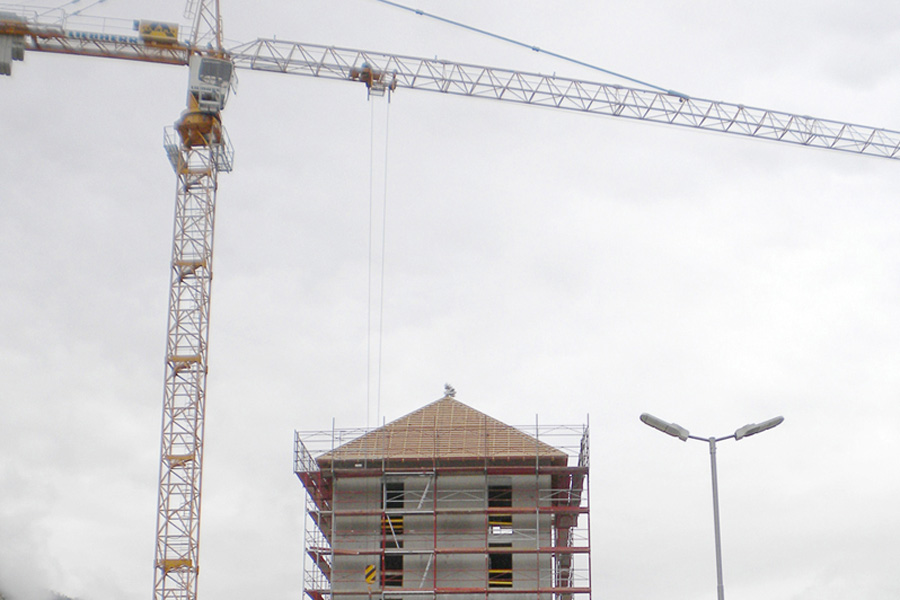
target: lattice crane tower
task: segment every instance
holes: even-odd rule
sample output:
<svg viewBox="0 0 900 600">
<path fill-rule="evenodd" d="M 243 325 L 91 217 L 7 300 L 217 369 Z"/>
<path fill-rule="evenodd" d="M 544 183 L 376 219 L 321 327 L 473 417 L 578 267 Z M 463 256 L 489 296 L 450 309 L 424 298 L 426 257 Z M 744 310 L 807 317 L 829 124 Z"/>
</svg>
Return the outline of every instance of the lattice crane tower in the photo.
<svg viewBox="0 0 900 600">
<path fill-rule="evenodd" d="M 231 171 L 233 154 L 221 120 L 234 68 L 365 83 L 370 95 L 382 95 L 401 88 L 518 103 L 653 122 L 900 160 L 900 132 L 658 91 L 482 66 L 262 38 L 230 48 L 223 47 L 219 0 L 188 0 L 186 15 L 193 23 L 189 39 L 179 39 L 177 25 L 138 20 L 138 35 L 76 28 L 76 20 L 23 9 L 0 9 L 0 75 L 11 75 L 12 62 L 24 60 L 25 50 L 189 66 L 188 107 L 166 135 L 166 150 L 177 175 L 176 206 L 170 282 L 154 587 L 156 600 L 194 600 L 197 587 L 205 399 L 215 210 L 218 173 Z"/>
<path fill-rule="evenodd" d="M 230 89 L 233 67 L 222 47 L 221 19 L 218 0 L 189 3 L 188 10 L 195 13 L 189 53 L 190 78 L 186 109 L 173 129 L 166 132 L 166 149 L 177 176 L 175 220 L 171 262 L 163 414 L 161 439 L 154 586 L 155 600 L 191 600 L 196 597 L 199 555 L 204 421 L 208 364 L 209 319 L 217 182 L 218 174 L 232 169 L 232 153 L 220 118 Z M 211 49 L 203 55 L 195 49 L 205 46 Z"/>
</svg>

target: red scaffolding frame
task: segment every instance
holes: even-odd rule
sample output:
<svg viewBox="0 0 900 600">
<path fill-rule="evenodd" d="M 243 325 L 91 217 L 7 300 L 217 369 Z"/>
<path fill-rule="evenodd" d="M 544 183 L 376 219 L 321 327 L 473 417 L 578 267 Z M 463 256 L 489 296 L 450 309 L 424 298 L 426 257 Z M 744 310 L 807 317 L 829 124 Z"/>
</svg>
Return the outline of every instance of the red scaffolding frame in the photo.
<svg viewBox="0 0 900 600">
<path fill-rule="evenodd" d="M 500 423 L 448 396 L 385 426 L 374 430 L 352 429 L 295 433 L 295 472 L 307 491 L 304 592 L 312 600 L 428 597 L 454 599 L 514 595 L 543 600 L 590 600 L 589 435 L 588 426 L 534 426 L 534 432 Z M 492 507 L 489 489 L 501 481 L 510 487 L 510 500 Z"/>
</svg>

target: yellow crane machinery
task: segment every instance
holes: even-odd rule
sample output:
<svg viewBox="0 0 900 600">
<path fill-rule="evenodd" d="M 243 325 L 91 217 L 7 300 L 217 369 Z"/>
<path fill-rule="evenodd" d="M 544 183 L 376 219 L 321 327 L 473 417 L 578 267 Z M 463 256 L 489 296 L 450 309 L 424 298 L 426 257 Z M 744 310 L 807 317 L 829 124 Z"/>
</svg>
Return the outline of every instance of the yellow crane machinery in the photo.
<svg viewBox="0 0 900 600">
<path fill-rule="evenodd" d="M 511 102 L 667 124 L 892 159 L 900 159 L 900 132 L 652 90 L 469 64 L 263 38 L 225 48 L 218 0 L 190 0 L 186 14 L 193 20 L 189 36 L 181 37 L 177 24 L 137 20 L 131 33 L 113 33 L 79 28 L 71 22 L 50 19 L 35 12 L 0 8 L 0 74 L 11 75 L 15 62 L 23 60 L 27 52 L 45 52 L 176 65 L 189 68 L 187 108 L 165 135 L 165 148 L 176 174 L 176 204 L 169 295 L 163 417 L 160 450 L 154 597 L 158 600 L 190 600 L 196 597 L 199 555 L 203 446 L 215 213 L 218 173 L 232 171 L 233 152 L 221 119 L 236 68 L 364 83 L 373 96 L 406 89 Z"/>
</svg>

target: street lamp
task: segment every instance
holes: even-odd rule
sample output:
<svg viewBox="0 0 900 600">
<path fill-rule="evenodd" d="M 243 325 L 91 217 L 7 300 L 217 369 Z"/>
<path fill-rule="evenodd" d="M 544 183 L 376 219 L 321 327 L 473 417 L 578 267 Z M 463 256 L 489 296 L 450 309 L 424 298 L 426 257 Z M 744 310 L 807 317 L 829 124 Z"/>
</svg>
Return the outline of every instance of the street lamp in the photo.
<svg viewBox="0 0 900 600">
<path fill-rule="evenodd" d="M 685 441 L 691 439 L 708 442 L 710 451 L 714 522 L 717 577 L 717 600 L 724 600 L 724 588 L 722 570 L 721 547 L 717 482 L 716 455 L 716 442 L 734 438 L 737 441 L 775 427 L 784 421 L 783 417 L 779 416 L 757 424 L 748 424 L 736 430 L 734 434 L 718 438 L 714 437 L 704 438 L 691 435 L 687 429 L 674 423 L 669 423 L 645 412 L 640 417 L 642 422 L 662 432 Z"/>
</svg>

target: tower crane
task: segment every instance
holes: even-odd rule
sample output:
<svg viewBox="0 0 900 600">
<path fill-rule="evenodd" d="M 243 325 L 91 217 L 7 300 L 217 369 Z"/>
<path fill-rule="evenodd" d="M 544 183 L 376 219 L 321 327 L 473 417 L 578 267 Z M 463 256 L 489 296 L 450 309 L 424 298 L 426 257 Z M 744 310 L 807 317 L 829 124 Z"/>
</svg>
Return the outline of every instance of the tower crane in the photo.
<svg viewBox="0 0 900 600">
<path fill-rule="evenodd" d="M 122 35 L 78 29 L 61 22 L 22 11 L 0 11 L 0 74 L 11 75 L 13 63 L 24 59 L 26 51 L 56 53 L 184 66 L 189 68 L 188 107 L 167 134 L 165 148 L 177 176 L 176 207 L 169 293 L 166 360 L 160 459 L 154 587 L 154 598 L 188 600 L 196 597 L 199 556 L 202 463 L 215 211 L 218 173 L 233 170 L 233 152 L 220 117 L 227 101 L 234 68 L 339 80 L 364 84 L 373 96 L 405 89 L 488 99 L 679 126 L 897 160 L 900 156 L 900 132 L 891 130 L 649 90 L 520 71 L 368 51 L 263 38 L 225 48 L 218 0 L 189 0 L 187 13 L 194 23 L 189 36 L 183 40 L 174 25 L 139 20 L 136 35 Z"/>
<path fill-rule="evenodd" d="M 137 37 L 71 30 L 55 22 L 43 23 L 39 18 L 0 11 L 0 73 L 9 74 L 12 61 L 24 59 L 23 49 L 184 65 L 190 66 L 187 107 L 173 127 L 166 131 L 165 148 L 177 177 L 175 214 L 170 276 L 163 412 L 160 449 L 154 584 L 154 598 L 186 600 L 196 597 L 198 569 L 204 425 L 215 210 L 218 173 L 231 171 L 233 154 L 220 118 L 231 86 L 233 66 L 223 46 L 219 0 L 189 0 L 185 13 L 194 23 L 187 42 L 177 39 L 177 25 L 147 21 L 136 23 Z"/>
</svg>

